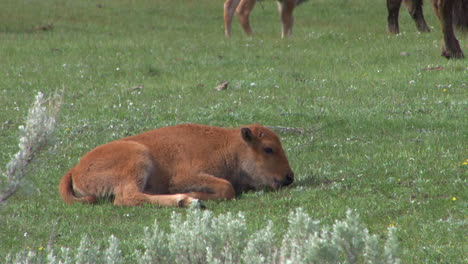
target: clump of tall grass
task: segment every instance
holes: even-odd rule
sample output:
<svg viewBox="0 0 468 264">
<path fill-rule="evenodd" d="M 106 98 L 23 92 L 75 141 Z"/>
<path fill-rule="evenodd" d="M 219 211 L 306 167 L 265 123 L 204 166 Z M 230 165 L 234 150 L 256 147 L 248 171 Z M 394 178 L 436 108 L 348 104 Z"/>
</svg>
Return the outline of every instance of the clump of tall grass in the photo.
<svg viewBox="0 0 468 264">
<path fill-rule="evenodd" d="M 56 117 L 61 105 L 61 96 L 56 96 L 46 99 L 40 91 L 35 97 L 35 101 L 29 111 L 26 120 L 26 124 L 19 127 L 20 138 L 19 141 L 19 150 L 12 158 L 6 167 L 6 171 L 0 173 L 0 203 L 4 202 L 16 192 L 26 176 L 26 168 L 40 151 L 48 144 L 55 129 L 56 121 Z"/>
<path fill-rule="evenodd" d="M 347 210 L 345 220 L 338 220 L 331 226 L 322 226 L 319 221 L 314 221 L 301 209 L 299 208 L 289 214 L 289 227 L 277 246 L 273 223 L 269 221 L 264 228 L 249 235 L 245 218 L 242 213 L 235 215 L 229 213 L 215 216 L 210 211 L 192 210 L 188 212 L 186 217 L 179 213 L 173 213 L 170 225 L 170 232 L 163 232 L 156 221 L 152 227 L 144 227 L 144 234 L 134 254 L 125 258 L 125 262 L 140 263 L 209 263 L 213 264 L 228 263 L 278 263 L 399 263 L 398 252 L 398 245 L 395 228 L 389 228 L 385 242 L 376 235 L 371 235 L 366 227 L 362 223 L 358 213 L 352 210 Z M 109 237 L 107 250 L 99 250 L 97 245 L 90 243 L 88 237 L 84 236 L 78 249 L 61 248 L 59 252 L 55 252 L 52 248 L 46 248 L 42 255 L 31 251 L 21 252 L 15 255 L 11 254 L 6 258 L 6 263 L 124 263 L 124 257 L 119 248 L 119 240 L 113 236 Z"/>
</svg>

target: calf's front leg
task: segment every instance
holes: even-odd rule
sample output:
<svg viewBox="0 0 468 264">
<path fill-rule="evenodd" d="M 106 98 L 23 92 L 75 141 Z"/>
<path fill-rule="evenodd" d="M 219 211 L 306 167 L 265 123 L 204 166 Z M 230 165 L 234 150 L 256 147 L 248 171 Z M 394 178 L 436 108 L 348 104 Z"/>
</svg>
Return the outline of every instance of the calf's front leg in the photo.
<svg viewBox="0 0 468 264">
<path fill-rule="evenodd" d="M 226 199 L 228 200 L 233 199 L 236 195 L 234 188 L 230 182 L 224 179 L 215 177 L 215 176 L 205 173 L 201 173 L 194 175 L 184 174 L 176 176 L 170 188 L 171 193 L 181 193 L 193 198 L 204 200 Z"/>
</svg>

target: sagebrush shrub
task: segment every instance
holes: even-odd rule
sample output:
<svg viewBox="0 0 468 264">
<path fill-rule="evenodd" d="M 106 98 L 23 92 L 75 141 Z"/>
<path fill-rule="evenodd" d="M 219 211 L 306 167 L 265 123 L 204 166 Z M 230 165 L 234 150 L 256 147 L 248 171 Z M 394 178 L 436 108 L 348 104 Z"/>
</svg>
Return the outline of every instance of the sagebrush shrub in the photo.
<svg viewBox="0 0 468 264">
<path fill-rule="evenodd" d="M 5 201 L 16 192 L 26 175 L 26 168 L 32 161 L 39 151 L 45 147 L 49 142 L 55 130 L 56 120 L 56 116 L 60 108 L 61 102 L 61 95 L 46 99 L 40 91 L 35 97 L 35 101 L 29 111 L 26 120 L 26 124 L 19 127 L 20 136 L 19 143 L 19 150 L 12 158 L 6 167 L 6 171 L 0 175 L 0 203 Z M 49 108 L 45 107 L 48 102 Z"/>
<path fill-rule="evenodd" d="M 161 231 L 156 221 L 152 228 L 146 227 L 141 241 L 143 250 L 136 250 L 134 254 L 126 258 L 135 257 L 131 262 L 144 263 L 208 263 L 212 264 L 229 263 L 274 263 L 278 264 L 291 263 L 399 263 L 398 252 L 398 245 L 395 228 L 389 228 L 387 240 L 383 241 L 376 235 L 370 235 L 368 230 L 361 222 L 358 214 L 352 210 L 346 211 L 346 218 L 341 221 L 337 220 L 333 226 L 321 226 L 319 221 L 314 221 L 300 208 L 290 213 L 288 221 L 289 225 L 287 232 L 281 239 L 280 247 L 276 246 L 273 223 L 269 221 L 266 227 L 248 235 L 246 220 L 242 213 L 236 215 L 226 214 L 215 216 L 209 211 L 189 210 L 185 217 L 179 213 L 173 213 L 170 226 L 170 232 Z M 15 255 L 11 254 L 5 259 L 7 263 L 123 263 L 124 256 L 119 248 L 119 240 L 114 236 L 109 237 L 109 247 L 101 252 L 85 235 L 81 241 L 79 248 L 75 250 L 62 247 L 60 256 L 50 248 L 46 249 L 49 253 L 38 255 L 32 251 L 24 251 Z"/>
</svg>

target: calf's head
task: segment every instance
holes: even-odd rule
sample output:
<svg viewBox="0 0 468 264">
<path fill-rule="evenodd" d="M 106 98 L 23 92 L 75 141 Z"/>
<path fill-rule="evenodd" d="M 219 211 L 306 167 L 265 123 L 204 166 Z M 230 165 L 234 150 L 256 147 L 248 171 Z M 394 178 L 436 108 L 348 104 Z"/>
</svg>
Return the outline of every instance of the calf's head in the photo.
<svg viewBox="0 0 468 264">
<path fill-rule="evenodd" d="M 277 135 L 267 128 L 260 125 L 252 125 L 250 126 L 241 128 L 241 135 L 243 142 L 243 149 L 240 155 L 240 160 L 241 168 L 248 178 L 246 183 L 255 189 L 270 188 L 277 189 L 284 186 L 290 185 L 294 180 L 294 175 L 280 141 Z"/>
</svg>

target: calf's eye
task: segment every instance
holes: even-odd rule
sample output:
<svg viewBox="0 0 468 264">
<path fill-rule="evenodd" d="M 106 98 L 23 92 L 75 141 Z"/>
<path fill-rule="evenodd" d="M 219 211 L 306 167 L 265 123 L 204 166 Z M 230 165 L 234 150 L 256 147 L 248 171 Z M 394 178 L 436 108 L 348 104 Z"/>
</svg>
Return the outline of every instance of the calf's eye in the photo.
<svg viewBox="0 0 468 264">
<path fill-rule="evenodd" d="M 273 153 L 273 149 L 269 147 L 265 147 L 264 150 L 264 152 L 268 154 L 272 154 Z"/>
</svg>

